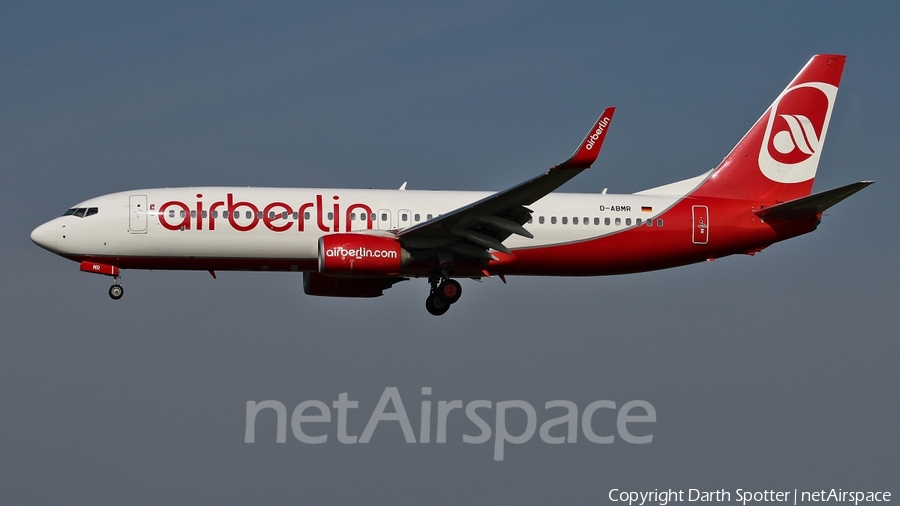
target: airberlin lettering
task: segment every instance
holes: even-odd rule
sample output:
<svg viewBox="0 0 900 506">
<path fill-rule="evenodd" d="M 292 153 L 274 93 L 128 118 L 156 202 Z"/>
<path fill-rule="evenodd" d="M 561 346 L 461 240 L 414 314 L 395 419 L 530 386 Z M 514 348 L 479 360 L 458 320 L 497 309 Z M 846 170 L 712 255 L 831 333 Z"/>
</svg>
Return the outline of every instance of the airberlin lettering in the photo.
<svg viewBox="0 0 900 506">
<path fill-rule="evenodd" d="M 203 194 L 196 194 L 197 200 L 193 206 L 181 201 L 169 201 L 162 204 L 157 213 L 160 224 L 168 230 L 205 230 L 215 230 L 218 225 L 222 225 L 221 219 L 225 219 L 230 227 L 243 233 L 254 229 L 262 222 L 264 227 L 275 232 L 283 232 L 293 229 L 304 233 L 307 220 L 305 216 L 309 214 L 309 222 L 314 219 L 319 230 L 323 232 L 340 232 L 342 216 L 346 233 L 353 230 L 353 222 L 350 218 L 358 213 L 360 220 L 365 220 L 366 229 L 373 229 L 372 212 L 370 206 L 360 203 L 354 203 L 343 209 L 336 194 L 332 198 L 333 202 L 330 211 L 325 211 L 322 195 L 315 195 L 315 201 L 300 204 L 295 207 L 285 202 L 271 202 L 265 205 L 260 205 L 247 201 L 236 201 L 232 193 L 228 193 L 225 199 L 207 204 L 201 201 Z M 331 216 L 325 220 L 325 213 Z"/>
<path fill-rule="evenodd" d="M 601 137 L 607 125 L 609 124 L 610 120 L 608 117 L 604 117 L 598 124 L 597 129 L 591 134 L 587 143 L 585 147 L 587 150 L 591 150 L 595 144 L 597 140 Z"/>
<path fill-rule="evenodd" d="M 391 250 L 376 250 L 365 248 L 347 249 L 342 246 L 338 246 L 327 250 L 325 254 L 328 257 L 339 257 L 343 259 L 350 257 L 357 259 L 370 258 L 385 258 L 394 259 L 398 258 L 398 252 Z"/>
</svg>

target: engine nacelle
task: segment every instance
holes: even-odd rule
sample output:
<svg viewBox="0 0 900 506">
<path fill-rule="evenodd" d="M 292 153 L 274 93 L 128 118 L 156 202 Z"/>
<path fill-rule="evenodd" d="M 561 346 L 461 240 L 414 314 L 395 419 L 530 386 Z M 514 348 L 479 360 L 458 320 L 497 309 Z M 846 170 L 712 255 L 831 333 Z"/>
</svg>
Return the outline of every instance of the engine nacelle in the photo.
<svg viewBox="0 0 900 506">
<path fill-rule="evenodd" d="M 394 276 L 399 275 L 401 268 L 408 265 L 410 257 L 409 252 L 405 250 L 397 240 L 391 237 L 384 237 L 365 234 L 346 233 L 326 235 L 320 238 L 318 244 L 318 263 L 319 273 L 331 276 L 376 277 Z"/>
</svg>

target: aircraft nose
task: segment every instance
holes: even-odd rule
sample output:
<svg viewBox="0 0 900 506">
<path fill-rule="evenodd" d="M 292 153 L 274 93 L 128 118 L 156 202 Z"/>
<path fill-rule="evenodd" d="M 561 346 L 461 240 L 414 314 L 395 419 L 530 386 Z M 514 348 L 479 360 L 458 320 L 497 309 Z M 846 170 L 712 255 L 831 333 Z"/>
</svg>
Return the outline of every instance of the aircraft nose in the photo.
<svg viewBox="0 0 900 506">
<path fill-rule="evenodd" d="M 36 244 L 41 247 L 51 251 L 54 251 L 56 247 L 57 237 L 57 230 L 55 220 L 42 224 L 31 232 L 31 240 Z"/>
</svg>

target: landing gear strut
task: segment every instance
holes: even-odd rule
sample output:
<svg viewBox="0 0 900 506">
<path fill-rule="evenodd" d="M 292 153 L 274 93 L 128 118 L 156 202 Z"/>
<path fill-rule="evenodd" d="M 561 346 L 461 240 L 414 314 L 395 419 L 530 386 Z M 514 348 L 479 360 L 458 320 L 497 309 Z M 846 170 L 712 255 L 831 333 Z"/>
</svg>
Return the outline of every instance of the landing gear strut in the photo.
<svg viewBox="0 0 900 506">
<path fill-rule="evenodd" d="M 447 312 L 452 304 L 458 301 L 462 293 L 462 289 L 459 282 L 448 277 L 430 277 L 431 290 L 425 304 L 429 313 L 435 316 L 440 316 Z"/>
</svg>

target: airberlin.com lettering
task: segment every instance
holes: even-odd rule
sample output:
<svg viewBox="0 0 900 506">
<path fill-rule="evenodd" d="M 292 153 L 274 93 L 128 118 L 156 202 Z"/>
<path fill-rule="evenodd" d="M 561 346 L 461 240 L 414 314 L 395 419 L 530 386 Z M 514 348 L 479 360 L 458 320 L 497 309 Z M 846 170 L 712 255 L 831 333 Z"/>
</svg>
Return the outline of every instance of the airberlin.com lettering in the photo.
<svg viewBox="0 0 900 506">
<path fill-rule="evenodd" d="M 303 400 L 290 412 L 285 404 L 276 400 L 246 401 L 245 443 L 255 443 L 258 437 L 278 443 L 287 443 L 288 426 L 296 440 L 305 444 L 323 444 L 336 440 L 341 444 L 369 443 L 373 437 L 395 438 L 401 434 L 406 443 L 441 444 L 460 439 L 467 444 L 483 444 L 493 440 L 493 457 L 495 461 L 504 461 L 509 445 L 520 445 L 536 439 L 547 444 L 574 444 L 583 439 L 594 444 L 612 444 L 619 440 L 638 445 L 653 442 L 652 424 L 656 422 L 656 410 L 648 401 L 632 400 L 619 405 L 613 400 L 598 400 L 581 407 L 569 400 L 554 400 L 544 403 L 542 410 L 523 400 L 509 400 L 494 402 L 490 400 L 432 400 L 430 387 L 423 387 L 409 415 L 398 388 L 387 386 L 374 408 L 362 409 L 358 400 L 351 400 L 347 392 L 341 393 L 331 404 L 317 400 Z M 348 428 L 352 425 L 361 425 L 361 420 L 368 420 L 361 433 Z"/>
</svg>

